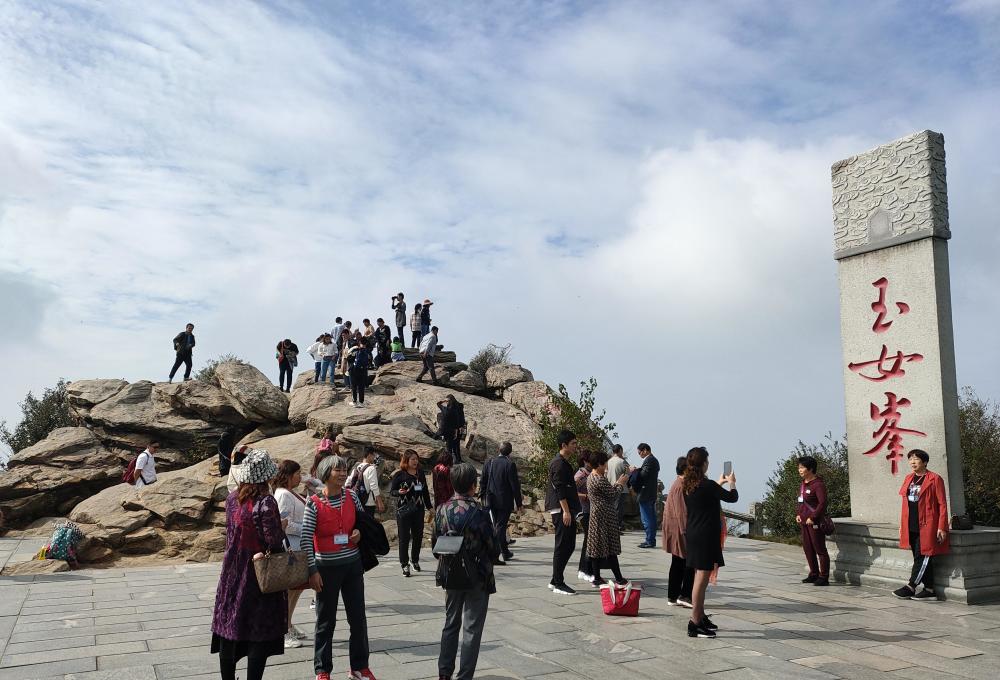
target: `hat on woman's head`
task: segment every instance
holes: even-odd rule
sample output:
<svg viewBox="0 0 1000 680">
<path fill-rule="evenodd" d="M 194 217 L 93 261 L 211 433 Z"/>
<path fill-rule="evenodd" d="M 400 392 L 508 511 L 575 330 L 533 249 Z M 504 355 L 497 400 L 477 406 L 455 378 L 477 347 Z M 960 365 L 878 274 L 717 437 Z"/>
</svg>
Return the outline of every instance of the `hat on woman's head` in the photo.
<svg viewBox="0 0 1000 680">
<path fill-rule="evenodd" d="M 249 449 L 242 464 L 233 467 L 231 474 L 236 482 L 242 484 L 260 484 L 268 482 L 277 475 L 278 469 L 266 450 L 260 449 Z"/>
</svg>

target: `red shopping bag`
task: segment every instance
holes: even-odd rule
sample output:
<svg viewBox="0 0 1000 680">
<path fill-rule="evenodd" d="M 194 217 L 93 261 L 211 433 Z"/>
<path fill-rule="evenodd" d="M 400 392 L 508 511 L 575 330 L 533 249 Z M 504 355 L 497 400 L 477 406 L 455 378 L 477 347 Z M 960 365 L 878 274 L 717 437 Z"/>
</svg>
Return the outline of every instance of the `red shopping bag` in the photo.
<svg viewBox="0 0 1000 680">
<path fill-rule="evenodd" d="M 619 586 L 612 581 L 601 586 L 601 596 L 604 614 L 614 616 L 637 616 L 638 612 L 642 588 L 642 584 L 634 584 L 630 582 L 625 586 Z"/>
</svg>

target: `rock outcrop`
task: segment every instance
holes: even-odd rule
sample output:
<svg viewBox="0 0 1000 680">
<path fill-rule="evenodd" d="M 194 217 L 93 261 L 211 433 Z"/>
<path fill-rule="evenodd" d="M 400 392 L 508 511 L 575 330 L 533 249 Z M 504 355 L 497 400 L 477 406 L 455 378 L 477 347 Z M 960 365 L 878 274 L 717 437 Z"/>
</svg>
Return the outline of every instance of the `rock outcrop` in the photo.
<svg viewBox="0 0 1000 680">
<path fill-rule="evenodd" d="M 122 556 L 156 555 L 160 558 L 218 559 L 224 547 L 226 479 L 218 476 L 214 445 L 224 429 L 235 428 L 239 443 L 267 449 L 274 459 L 293 459 L 308 471 L 321 435 L 332 432 L 344 455 L 357 460 L 366 446 L 374 446 L 386 460 L 381 473 L 387 505 L 389 476 L 403 451 L 413 449 L 428 466 L 444 449 L 438 430 L 439 403 L 451 394 L 464 404 L 468 435 L 462 445 L 465 458 L 478 462 L 496 454 L 503 442 L 510 441 L 515 459 L 525 460 L 536 455 L 544 415 L 557 415 L 551 389 L 519 365 L 494 366 L 484 375 L 472 371 L 451 353 L 439 352 L 436 358 L 440 384 L 416 383 L 420 361 L 410 360 L 386 365 L 374 373 L 364 407 L 352 406 L 349 389 L 314 383 L 312 366 L 303 367 L 290 399 L 253 366 L 238 362 L 220 363 L 212 381 L 170 383 L 82 380 L 68 385 L 68 400 L 81 426 L 54 430 L 47 439 L 12 456 L 7 472 L 0 473 L 0 508 L 15 529 L 36 520 L 31 531 L 48 532 L 57 515 L 79 523 L 87 537 L 80 551 L 83 562 L 106 562 Z M 164 445 L 157 454 L 158 482 L 139 491 L 118 481 L 125 466 L 152 438 Z M 532 509 L 516 519 L 514 533 L 534 533 L 547 530 L 546 517 L 535 505 L 542 492 L 526 491 Z M 392 529 L 391 511 L 383 517 Z"/>
</svg>

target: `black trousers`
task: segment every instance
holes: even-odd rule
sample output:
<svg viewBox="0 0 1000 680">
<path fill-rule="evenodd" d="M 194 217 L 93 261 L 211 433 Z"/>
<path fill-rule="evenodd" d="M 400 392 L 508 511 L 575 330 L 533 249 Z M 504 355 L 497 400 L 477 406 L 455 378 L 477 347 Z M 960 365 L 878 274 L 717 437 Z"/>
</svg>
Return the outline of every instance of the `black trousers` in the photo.
<svg viewBox="0 0 1000 680">
<path fill-rule="evenodd" d="M 493 508 L 491 510 L 494 522 L 494 529 L 496 538 L 500 546 L 501 555 L 505 557 L 511 555 L 508 543 L 507 533 L 509 521 L 512 511 Z"/>
<path fill-rule="evenodd" d="M 433 383 L 437 382 L 435 367 L 434 357 L 430 355 L 427 355 L 422 357 L 423 367 L 417 378 L 418 382 L 423 376 L 423 375 L 429 371 Z"/>
<path fill-rule="evenodd" d="M 352 393 L 352 400 L 358 403 L 364 403 L 365 392 L 367 385 L 368 369 L 365 367 L 352 367 L 349 369 L 350 373 Z"/>
<path fill-rule="evenodd" d="M 279 365 L 279 389 L 286 389 L 290 391 L 292 385 L 293 367 L 287 362 L 281 362 Z M 285 386 L 287 377 L 287 387 Z"/>
<path fill-rule="evenodd" d="M 397 326 L 397 336 L 400 342 L 405 346 L 405 341 L 404 326 Z"/>
<path fill-rule="evenodd" d="M 420 331 L 412 331 L 412 337 L 411 348 L 418 348 L 421 340 L 422 335 Z"/>
<path fill-rule="evenodd" d="M 418 563 L 423 536 L 424 520 L 424 513 L 422 508 L 420 512 L 415 512 L 407 517 L 397 517 L 398 543 L 399 560 L 401 565 L 405 566 L 410 563 Z"/>
<path fill-rule="evenodd" d="M 592 572 L 596 579 L 601 578 L 600 572 L 601 568 L 607 568 L 611 570 L 617 582 L 622 582 L 626 580 L 623 576 L 620 567 L 619 559 L 617 555 L 612 555 L 604 558 L 595 558 L 590 561 Z"/>
<path fill-rule="evenodd" d="M 456 432 L 452 434 L 447 434 L 444 436 L 447 452 L 452 455 L 454 464 L 458 464 L 462 462 L 461 454 L 460 452 L 461 442 Z"/>
<path fill-rule="evenodd" d="M 350 627 L 349 648 L 350 667 L 353 672 L 369 668 L 369 647 L 364 592 L 364 572 L 360 558 L 349 564 L 329 567 L 319 566 L 319 573 L 322 578 L 322 590 L 316 594 L 316 623 L 314 647 L 314 669 L 316 674 L 332 672 L 332 640 L 336 624 L 338 602 L 342 594 L 348 623 Z"/>
<path fill-rule="evenodd" d="M 262 680 L 267 661 L 268 656 L 249 655 L 247 658 L 247 680 Z M 236 671 L 237 660 L 220 655 L 219 659 L 220 663 L 220 675 L 222 680 L 237 680 Z"/>
<path fill-rule="evenodd" d="M 686 567 L 686 559 L 672 554 L 668 580 L 668 600 L 676 600 L 679 596 L 690 602 L 692 594 L 694 575 L 694 569 Z"/>
<path fill-rule="evenodd" d="M 917 585 L 922 583 L 928 590 L 934 590 L 933 567 L 933 557 L 921 555 L 920 537 L 919 532 L 910 531 L 909 535 L 913 557 L 913 566 L 911 572 L 910 584 L 915 590 Z"/>
<path fill-rule="evenodd" d="M 186 380 L 190 379 L 193 363 L 191 354 L 183 355 L 178 353 L 175 361 L 169 375 L 169 380 L 173 379 L 179 367 L 183 364 L 186 366 L 185 370 L 184 379 Z"/>
<path fill-rule="evenodd" d="M 553 552 L 553 567 L 551 583 L 556 585 L 565 584 L 564 571 L 576 547 L 576 521 L 570 523 L 568 527 L 563 524 L 561 511 L 551 515 L 555 531 L 555 540 Z"/>
<path fill-rule="evenodd" d="M 594 575 L 595 572 L 591 564 L 591 560 L 587 553 L 587 546 L 589 526 L 589 513 L 583 513 L 580 518 L 582 527 L 583 539 L 581 547 L 581 551 L 578 570 L 588 575 Z"/>
</svg>

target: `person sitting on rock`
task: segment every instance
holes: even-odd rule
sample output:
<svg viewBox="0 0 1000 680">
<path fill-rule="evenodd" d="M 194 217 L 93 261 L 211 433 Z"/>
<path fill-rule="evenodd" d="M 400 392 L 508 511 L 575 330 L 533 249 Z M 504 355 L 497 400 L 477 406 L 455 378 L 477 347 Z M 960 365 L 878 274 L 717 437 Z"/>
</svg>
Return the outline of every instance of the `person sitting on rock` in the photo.
<svg viewBox="0 0 1000 680">
<path fill-rule="evenodd" d="M 404 346 L 400 336 L 394 337 L 390 347 L 391 353 L 391 361 L 396 362 L 405 361 Z"/>
</svg>

